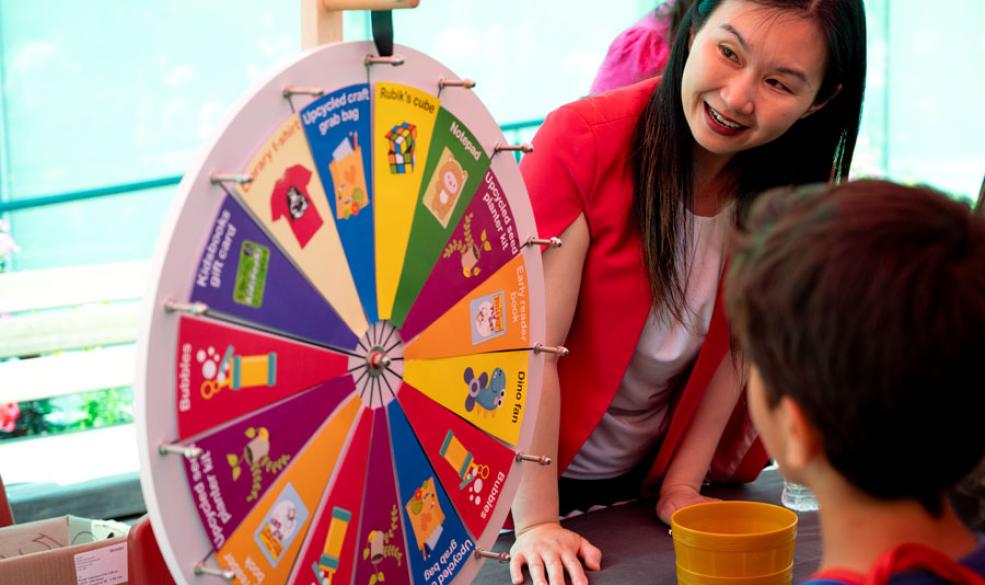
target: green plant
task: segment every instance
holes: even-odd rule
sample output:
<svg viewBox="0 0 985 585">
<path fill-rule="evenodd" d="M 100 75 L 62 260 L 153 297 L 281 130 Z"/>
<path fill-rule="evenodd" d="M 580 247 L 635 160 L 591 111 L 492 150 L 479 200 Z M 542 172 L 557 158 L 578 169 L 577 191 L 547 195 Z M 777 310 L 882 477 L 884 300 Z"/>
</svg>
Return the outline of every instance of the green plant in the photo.
<svg viewBox="0 0 985 585">
<path fill-rule="evenodd" d="M 0 433 L 0 440 L 21 437 L 41 436 L 79 430 L 91 429 L 133 422 L 132 406 L 133 400 L 132 388 L 128 386 L 86 392 L 71 395 L 19 403 L 19 416 L 15 419 L 13 431 L 6 433 Z"/>
</svg>

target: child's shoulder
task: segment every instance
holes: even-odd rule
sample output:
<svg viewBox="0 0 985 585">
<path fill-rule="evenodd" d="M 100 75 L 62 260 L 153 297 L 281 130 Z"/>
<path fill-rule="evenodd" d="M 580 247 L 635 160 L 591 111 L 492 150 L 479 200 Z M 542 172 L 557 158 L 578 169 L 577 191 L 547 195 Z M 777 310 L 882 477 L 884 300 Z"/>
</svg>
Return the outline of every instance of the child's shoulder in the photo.
<svg viewBox="0 0 985 585">
<path fill-rule="evenodd" d="M 962 559 L 961 563 L 971 569 L 972 571 L 985 578 L 985 535 L 978 534 L 979 546 L 970 554 Z"/>
<path fill-rule="evenodd" d="M 946 585 L 952 582 L 926 571 L 912 571 L 910 572 L 900 573 L 891 580 L 889 585 Z M 978 583 L 985 582 L 985 543 L 981 543 L 972 553 L 967 555 L 960 560 L 960 564 L 969 569 L 983 580 Z"/>
<path fill-rule="evenodd" d="M 861 575 L 848 571 L 830 570 L 818 574 L 800 585 L 869 585 L 869 581 Z M 929 571 L 922 571 L 912 570 L 895 574 L 889 581 L 887 585 L 949 585 L 951 582 Z M 979 576 L 985 582 L 985 541 L 971 553 L 960 560 L 960 564 Z"/>
</svg>

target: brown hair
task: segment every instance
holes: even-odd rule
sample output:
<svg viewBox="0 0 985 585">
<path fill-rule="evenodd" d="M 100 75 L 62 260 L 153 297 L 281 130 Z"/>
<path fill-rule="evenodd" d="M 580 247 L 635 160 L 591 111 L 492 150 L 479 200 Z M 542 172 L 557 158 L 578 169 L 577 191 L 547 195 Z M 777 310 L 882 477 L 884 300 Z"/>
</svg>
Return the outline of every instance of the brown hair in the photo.
<svg viewBox="0 0 985 585">
<path fill-rule="evenodd" d="M 981 426 L 985 408 L 981 363 L 985 353 L 985 220 L 972 214 L 967 204 L 946 197 L 926 187 L 904 187 L 886 181 L 864 180 L 835 186 L 817 185 L 773 190 L 764 194 L 751 210 L 745 233 L 736 236 L 736 251 L 726 282 L 726 301 L 732 324 L 745 355 L 762 372 L 768 403 L 775 406 L 783 395 L 798 403 L 823 438 L 825 453 L 832 466 L 857 488 L 879 499 L 916 499 L 932 514 L 941 513 L 943 497 L 985 455 L 985 436 Z"/>
</svg>

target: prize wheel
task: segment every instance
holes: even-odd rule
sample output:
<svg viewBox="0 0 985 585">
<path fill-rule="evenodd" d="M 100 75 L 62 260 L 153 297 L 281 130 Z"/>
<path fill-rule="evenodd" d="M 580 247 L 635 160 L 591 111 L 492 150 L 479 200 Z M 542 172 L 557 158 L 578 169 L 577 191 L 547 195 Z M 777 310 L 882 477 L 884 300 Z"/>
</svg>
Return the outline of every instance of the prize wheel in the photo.
<svg viewBox="0 0 985 585">
<path fill-rule="evenodd" d="M 445 584 L 470 582 L 496 538 L 516 489 L 534 427 L 543 367 L 544 296 L 540 253 L 530 204 L 515 161 L 496 123 L 466 83 L 433 59 L 405 47 L 396 47 L 403 64 L 377 63 L 373 43 L 346 43 L 317 48 L 276 73 L 241 102 L 205 154 L 183 179 L 158 255 L 140 339 L 137 408 L 143 493 L 164 558 L 178 583 L 286 583 L 310 585 Z"/>
</svg>

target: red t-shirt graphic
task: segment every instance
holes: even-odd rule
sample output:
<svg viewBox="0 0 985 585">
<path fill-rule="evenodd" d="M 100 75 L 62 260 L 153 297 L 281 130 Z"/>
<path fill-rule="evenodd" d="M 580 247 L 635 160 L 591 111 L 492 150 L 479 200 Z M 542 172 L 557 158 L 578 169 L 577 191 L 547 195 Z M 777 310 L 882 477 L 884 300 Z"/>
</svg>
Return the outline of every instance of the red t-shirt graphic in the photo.
<svg viewBox="0 0 985 585">
<path fill-rule="evenodd" d="M 314 205 L 306 189 L 312 175 L 311 171 L 300 165 L 294 165 L 286 170 L 284 174 L 276 183 L 271 195 L 271 206 L 272 220 L 276 221 L 282 217 L 286 217 L 301 248 L 303 249 L 324 222 Z"/>
</svg>

